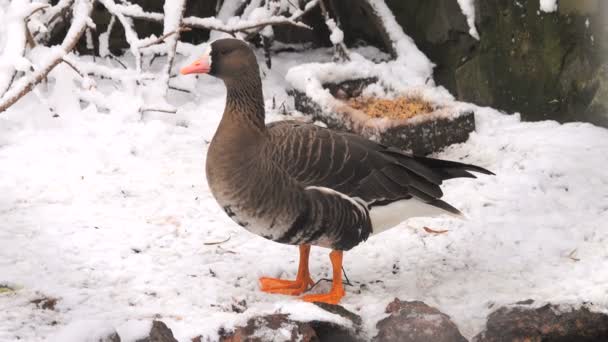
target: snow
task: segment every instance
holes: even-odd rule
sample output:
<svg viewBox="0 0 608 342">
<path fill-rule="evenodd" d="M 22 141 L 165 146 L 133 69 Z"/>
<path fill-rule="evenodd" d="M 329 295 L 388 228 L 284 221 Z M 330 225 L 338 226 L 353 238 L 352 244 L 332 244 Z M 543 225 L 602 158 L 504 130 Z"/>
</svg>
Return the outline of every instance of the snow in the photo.
<svg viewBox="0 0 608 342">
<path fill-rule="evenodd" d="M 330 35 L 330 41 L 331 39 L 332 44 L 337 45 L 343 43 L 344 35 L 343 31 L 339 28 L 333 19 L 330 18 L 326 20 L 326 24 L 330 30 L 331 34 Z"/>
<path fill-rule="evenodd" d="M 266 241 L 233 224 L 214 201 L 205 182 L 204 161 L 208 145 L 222 114 L 225 90 L 221 82 L 203 75 L 196 85 L 196 95 L 169 93 L 178 114 L 152 113 L 140 121 L 139 102 L 133 87 L 116 91 L 111 83 L 99 81 L 97 87 L 105 93 L 109 112 L 100 112 L 93 104 L 80 108 L 73 91 L 75 76 L 65 66 L 50 73 L 50 84 L 61 84 L 49 97 L 60 116 L 56 118 L 30 94 L 0 117 L 0 284 L 14 285 L 16 292 L 0 294 L 0 340 L 54 341 L 80 341 L 115 329 L 129 341 L 141 337 L 154 317 L 165 321 L 181 342 L 199 335 L 215 340 L 220 326 L 229 329 L 259 314 L 280 312 L 302 321 L 314 319 L 338 320 L 342 319 L 292 297 L 262 294 L 257 287 L 258 276 L 295 277 L 297 262 L 297 248 Z M 345 254 L 345 270 L 355 287 L 346 287 L 347 295 L 341 304 L 363 317 L 367 336 L 375 335 L 375 323 L 386 315 L 383 308 L 396 296 L 403 300 L 421 300 L 449 315 L 468 338 L 482 330 L 487 315 L 495 308 L 532 297 L 539 306 L 546 302 L 566 304 L 593 303 L 592 310 L 608 311 L 604 284 L 608 281 L 608 273 L 596 267 L 607 259 L 605 222 L 608 218 L 608 174 L 602 170 L 608 161 L 608 130 L 581 123 L 521 122 L 518 115 L 504 115 L 492 109 L 460 104 L 463 109 L 476 109 L 477 130 L 466 143 L 452 146 L 436 156 L 477 164 L 493 171 L 498 175 L 445 182 L 445 199 L 470 217 L 465 222 L 447 217 L 414 219 L 374 237 Z M 305 62 L 331 60 L 331 48 L 297 53 L 279 53 L 263 82 L 271 121 L 282 118 L 271 109 L 273 96 L 277 104 L 288 101 L 284 76 L 288 69 Z M 311 269 L 315 280 L 331 273 L 326 249 L 312 248 Z M 30 301 L 45 296 L 58 298 L 56 311 L 37 309 Z M 245 300 L 247 309 L 242 313 L 232 312 L 232 305 Z M 450 230 L 442 235 L 427 234 L 422 227 Z M 218 245 L 204 244 L 229 239 Z M 393 275 L 393 265 L 400 271 Z"/>
<path fill-rule="evenodd" d="M 96 341 L 116 330 L 125 342 L 144 337 L 153 319 L 162 319 L 182 342 L 197 336 L 216 341 L 219 328 L 230 329 L 260 314 L 283 313 L 298 321 L 322 320 L 349 325 L 345 319 L 295 298 L 260 293 L 256 280 L 261 276 L 294 278 L 297 265 L 297 248 L 269 242 L 235 225 L 215 202 L 206 184 L 204 166 L 208 145 L 221 118 L 226 94 L 223 84 L 209 76 L 177 76 L 171 84 L 194 91 L 190 94 L 170 91 L 166 103 L 157 84 L 148 84 L 167 59 L 160 57 L 150 72 L 112 68 L 110 61 L 69 54 L 63 57 L 87 75 L 84 79 L 62 62 L 49 75 L 48 86 L 40 86 L 0 116 L 0 285 L 9 285 L 14 291 L 0 293 L 0 341 Z M 608 312 L 607 290 L 608 272 L 597 267 L 608 259 L 607 239 L 608 201 L 605 190 L 608 185 L 608 130 L 584 123 L 522 122 L 518 114 L 506 115 L 493 109 L 455 102 L 451 94 L 431 81 L 433 64 L 402 31 L 383 1 L 369 1 L 382 18 L 395 45 L 395 60 L 372 47 L 351 48 L 349 63 L 330 63 L 334 50 L 327 48 L 273 54 L 273 69 L 264 71 L 264 90 L 269 122 L 282 119 L 280 105 L 293 106 L 285 90 L 292 87 L 306 92 L 322 104 L 335 105 L 335 100 L 320 84 L 358 77 L 379 76 L 385 87 L 367 87 L 366 92 L 384 96 L 386 87 L 395 92 L 412 92 L 435 103 L 450 104 L 455 111 L 475 110 L 477 128 L 466 143 L 453 145 L 435 156 L 475 164 L 493 171 L 497 175 L 446 181 L 444 199 L 462 211 L 469 220 L 458 220 L 447 216 L 412 219 L 376 236 L 344 255 L 345 271 L 355 286 L 348 287 L 342 305 L 363 317 L 365 335 L 374 337 L 376 321 L 386 316 L 384 309 L 393 298 L 423 301 L 449 315 L 467 338 L 482 331 L 487 315 L 498 307 L 530 298 L 539 306 L 548 302 L 576 306 L 586 301 L 592 310 Z M 46 48 L 39 46 L 30 53 L 35 71 L 17 82 L 16 87 L 39 74 L 49 62 L 65 54 L 65 47 Z M 204 23 L 234 29 L 255 23 L 273 12 L 253 13 L 253 7 L 239 22 L 224 18 L 204 18 Z M 311 269 L 314 280 L 332 274 L 326 248 L 312 248 Z M 179 43 L 176 66 L 186 64 L 208 46 Z M 88 2 L 80 0 L 69 36 L 87 24 Z M 144 13 L 140 6 L 101 2 L 120 13 Z M 58 298 L 54 311 L 38 308 L 31 301 L 45 297 Z M 176 114 L 143 112 L 145 108 L 178 109 Z M 428 234 L 423 227 L 449 230 L 444 234 Z M 475 16 L 466 10 L 467 1 L 459 1 L 467 18 Z M 133 64 L 133 56 L 124 56 L 123 63 Z M 131 39 L 135 48 L 146 40 Z"/>
<path fill-rule="evenodd" d="M 469 27 L 469 34 L 473 37 L 478 40 L 480 39 L 478 32 L 475 25 L 475 5 L 474 0 L 458 0 L 458 3 L 463 13 L 467 19 L 467 23 Z"/>
<path fill-rule="evenodd" d="M 549 13 L 552 12 L 556 11 L 558 7 L 557 0 L 540 0 L 540 7 L 541 11 Z"/>
</svg>

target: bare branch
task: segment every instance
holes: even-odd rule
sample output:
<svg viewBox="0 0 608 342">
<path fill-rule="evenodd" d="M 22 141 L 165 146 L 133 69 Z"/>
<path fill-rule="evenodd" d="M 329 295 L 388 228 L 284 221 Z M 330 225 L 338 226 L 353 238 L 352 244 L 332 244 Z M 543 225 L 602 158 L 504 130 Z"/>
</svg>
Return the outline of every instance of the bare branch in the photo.
<svg viewBox="0 0 608 342">
<path fill-rule="evenodd" d="M 110 79 L 121 81 L 126 80 L 133 81 L 131 80 L 139 81 L 156 79 L 154 75 L 149 73 L 141 73 L 131 69 L 124 69 L 114 68 L 90 62 L 81 61 L 72 55 L 65 55 L 63 60 L 68 62 L 84 74 L 90 76 L 96 76 L 101 78 Z"/>
<path fill-rule="evenodd" d="M 62 44 L 58 48 L 54 49 L 53 54 L 49 61 L 41 68 L 35 71 L 31 74 L 18 80 L 0 99 L 0 112 L 4 112 L 8 108 L 33 89 L 33 87 L 42 81 L 55 66 L 61 62 L 63 57 L 73 49 L 84 32 L 87 26 L 92 8 L 92 3 L 88 0 L 78 0 L 73 11 L 73 20 L 71 25 Z"/>
<path fill-rule="evenodd" d="M 187 0 L 174 0 L 170 2 L 166 1 L 164 5 L 164 17 L 163 28 L 166 41 L 167 61 L 163 71 L 162 80 L 165 84 L 164 89 L 165 97 L 168 91 L 169 82 L 171 71 L 175 58 L 178 40 L 181 32 L 183 17 L 186 7 Z M 175 32 L 172 35 L 171 32 Z"/>
<path fill-rule="evenodd" d="M 290 17 L 278 16 L 274 16 L 265 20 L 253 22 L 249 21 L 243 21 L 233 25 L 225 25 L 222 21 L 212 17 L 209 18 L 189 17 L 183 19 L 182 24 L 187 27 L 198 29 L 213 30 L 232 34 L 265 27 L 269 25 L 273 26 L 280 25 L 289 25 L 311 30 L 312 28 L 305 24 L 297 21 L 304 15 L 314 8 L 319 0 L 314 0 L 307 4 L 305 10 L 296 13 Z M 164 17 L 163 13 L 146 12 L 137 5 L 116 5 L 116 9 L 120 11 L 125 16 L 137 19 L 156 22 L 162 22 Z"/>
<path fill-rule="evenodd" d="M 322 14 L 331 33 L 333 35 L 335 30 L 339 31 L 340 30 L 337 23 L 333 21 L 329 14 L 325 5 L 324 0 L 319 0 L 319 4 Z M 348 51 L 343 41 L 336 43 L 332 41 L 335 51 L 335 59 L 343 61 L 350 61 L 350 58 L 347 51 Z"/>
<path fill-rule="evenodd" d="M 140 50 L 160 43 L 170 36 L 179 32 L 187 32 L 193 30 L 189 27 L 181 26 L 179 29 L 171 31 L 167 33 L 148 43 L 144 44 L 140 46 Z"/>
<path fill-rule="evenodd" d="M 61 22 L 58 18 L 63 18 L 67 17 L 67 14 L 74 3 L 74 0 L 60 0 L 57 4 L 44 11 L 44 13 L 41 17 L 40 20 L 46 24 L 47 30 L 44 32 L 38 31 L 34 33 L 34 39 L 39 43 L 44 43 L 49 37 L 53 31 L 56 25 Z"/>
<path fill-rule="evenodd" d="M 78 73 L 81 78 L 85 78 L 86 76 L 83 72 L 79 70 L 76 66 L 64 57 L 63 57 L 61 61 L 67 65 L 77 73 Z"/>
<path fill-rule="evenodd" d="M 160 112 L 174 114 L 178 111 L 176 109 L 166 108 L 145 107 L 144 107 L 141 107 L 139 110 L 140 113 L 149 112 L 151 111 L 156 112 Z"/>
<path fill-rule="evenodd" d="M 132 20 L 124 15 L 120 9 L 121 7 L 112 0 L 97 0 L 103 4 L 106 9 L 119 20 L 124 29 L 125 37 L 130 47 L 132 53 L 136 60 L 136 68 L 138 71 L 141 70 L 141 54 L 139 50 L 140 41 L 137 34 L 132 26 Z"/>
</svg>

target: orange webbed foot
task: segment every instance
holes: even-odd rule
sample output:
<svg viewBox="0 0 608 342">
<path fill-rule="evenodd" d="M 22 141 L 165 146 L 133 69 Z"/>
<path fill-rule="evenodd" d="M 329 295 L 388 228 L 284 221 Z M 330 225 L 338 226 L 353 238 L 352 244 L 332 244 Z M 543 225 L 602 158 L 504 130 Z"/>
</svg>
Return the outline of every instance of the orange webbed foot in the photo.
<svg viewBox="0 0 608 342">
<path fill-rule="evenodd" d="M 302 300 L 308 302 L 320 302 L 328 304 L 332 304 L 334 305 L 338 304 L 345 294 L 344 290 L 339 289 L 335 290 L 331 289 L 333 290 L 328 293 L 322 294 L 314 294 L 306 295 L 301 297 Z"/>
<path fill-rule="evenodd" d="M 343 252 L 338 250 L 333 250 L 330 254 L 330 259 L 332 264 L 333 272 L 332 286 L 329 293 L 321 294 L 312 294 L 301 297 L 301 299 L 307 302 L 320 302 L 328 304 L 338 304 L 345 294 L 342 282 L 342 262 Z"/>
<path fill-rule="evenodd" d="M 260 283 L 261 291 L 268 293 L 291 295 L 299 295 L 306 291 L 308 287 L 313 285 L 314 283 L 310 277 L 303 277 L 302 279 L 290 280 L 279 279 L 277 278 L 262 277 L 259 279 Z"/>
</svg>

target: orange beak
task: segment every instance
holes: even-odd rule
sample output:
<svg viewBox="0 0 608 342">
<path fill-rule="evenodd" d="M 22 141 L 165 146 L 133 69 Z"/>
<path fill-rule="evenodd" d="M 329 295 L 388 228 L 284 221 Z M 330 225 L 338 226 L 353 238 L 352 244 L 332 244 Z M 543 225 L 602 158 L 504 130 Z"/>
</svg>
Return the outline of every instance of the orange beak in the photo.
<svg viewBox="0 0 608 342">
<path fill-rule="evenodd" d="M 199 59 L 194 62 L 190 65 L 185 67 L 180 70 L 180 73 L 184 75 L 196 73 L 204 73 L 202 74 L 209 73 L 209 72 L 211 68 L 210 57 L 207 53 Z"/>
</svg>

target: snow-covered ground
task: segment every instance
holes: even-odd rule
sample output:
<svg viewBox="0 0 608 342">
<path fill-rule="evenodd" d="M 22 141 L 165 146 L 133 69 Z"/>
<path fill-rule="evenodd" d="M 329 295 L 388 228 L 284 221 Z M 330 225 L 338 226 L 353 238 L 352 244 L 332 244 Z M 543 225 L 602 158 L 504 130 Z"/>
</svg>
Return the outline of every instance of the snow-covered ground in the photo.
<svg viewBox="0 0 608 342">
<path fill-rule="evenodd" d="M 0 341 L 81 341 L 115 328 L 125 341 L 136 339 L 155 317 L 165 321 L 181 342 L 198 335 L 216 339 L 219 327 L 229 328 L 256 314 L 281 311 L 302 319 L 333 316 L 296 298 L 260 293 L 256 279 L 261 276 L 295 277 L 298 248 L 273 243 L 251 234 L 234 224 L 213 200 L 206 184 L 204 169 L 207 147 L 222 114 L 225 92 L 221 82 L 203 75 L 196 85 L 196 95 L 170 91 L 170 100 L 178 109 L 178 114 L 146 113 L 141 121 L 133 95 L 115 92 L 107 100 L 112 103 L 110 113 L 100 112 L 93 106 L 82 108 L 68 86 L 74 77 L 63 64 L 52 75 L 59 86 L 48 100 L 60 116 L 55 117 L 31 94 L 0 116 L 0 283 L 16 290 L 0 294 Z M 447 181 L 444 198 L 469 216 L 466 222 L 450 218 L 414 219 L 373 238 L 345 254 L 345 271 L 355 286 L 347 287 L 343 305 L 364 318 L 366 333 L 373 337 L 375 322 L 384 316 L 384 308 L 395 296 L 403 300 L 421 300 L 450 315 L 466 337 L 482 331 L 487 315 L 497 307 L 530 298 L 538 305 L 547 302 L 569 304 L 589 303 L 594 310 L 608 312 L 608 272 L 604 266 L 608 260 L 608 130 L 583 123 L 520 122 L 518 115 L 505 115 L 488 108 L 475 108 L 477 130 L 466 143 L 451 146 L 437 157 L 477 164 L 496 172 L 497 176 Z M 265 70 L 264 88 L 268 107 L 293 106 L 285 92 L 284 76 L 291 66 L 320 59 L 331 60 L 331 49 L 302 54 L 282 53 L 273 58 L 273 70 Z M 328 250 L 313 248 L 310 266 L 315 279 L 329 276 Z M 43 297 L 58 298 L 55 310 L 42 310 L 30 301 Z M 439 235 L 426 232 L 424 227 L 450 230 Z M 108 93 L 112 86 L 99 84 L 100 89 Z M 246 311 L 234 313 L 233 304 Z M 269 120 L 281 119 L 275 113 Z"/>
</svg>

